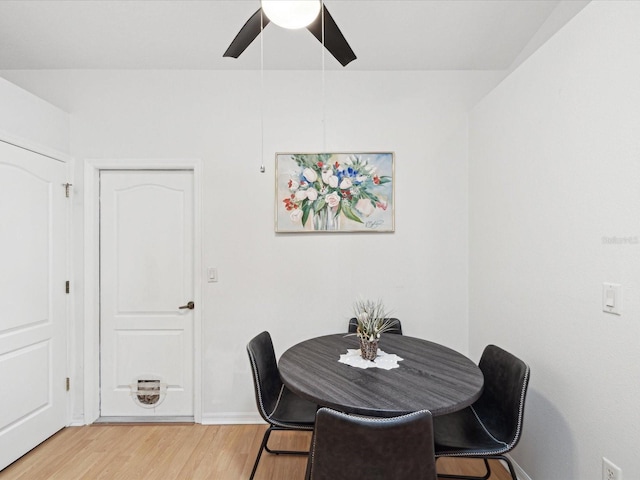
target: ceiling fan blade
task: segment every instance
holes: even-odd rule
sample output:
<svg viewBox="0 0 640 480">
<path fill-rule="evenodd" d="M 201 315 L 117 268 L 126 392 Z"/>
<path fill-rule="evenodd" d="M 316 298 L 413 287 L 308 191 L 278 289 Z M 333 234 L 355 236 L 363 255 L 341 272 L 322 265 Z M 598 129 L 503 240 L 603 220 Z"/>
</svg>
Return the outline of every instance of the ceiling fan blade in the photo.
<svg viewBox="0 0 640 480">
<path fill-rule="evenodd" d="M 225 57 L 229 57 L 238 58 L 244 51 L 258 36 L 261 32 L 270 22 L 266 15 L 262 14 L 262 10 L 260 7 L 249 19 L 240 30 L 223 55 Z"/>
<path fill-rule="evenodd" d="M 323 4 L 324 22 L 324 31 L 325 29 L 324 44 L 325 48 L 344 66 L 357 58 L 326 7 Z M 322 13 L 307 28 L 322 44 Z"/>
</svg>

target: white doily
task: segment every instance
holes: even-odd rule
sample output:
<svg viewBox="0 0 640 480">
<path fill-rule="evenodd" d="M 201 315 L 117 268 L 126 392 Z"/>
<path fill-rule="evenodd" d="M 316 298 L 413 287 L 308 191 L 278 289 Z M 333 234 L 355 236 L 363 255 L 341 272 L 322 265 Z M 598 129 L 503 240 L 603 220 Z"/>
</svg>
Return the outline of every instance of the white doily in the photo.
<svg viewBox="0 0 640 480">
<path fill-rule="evenodd" d="M 404 359 L 395 354 L 389 354 L 379 349 L 377 351 L 377 356 L 374 361 L 365 360 L 361 356 L 360 349 L 348 349 L 346 354 L 341 354 L 338 361 L 351 366 L 364 369 L 371 368 L 379 368 L 387 370 L 398 368 L 399 366 L 398 362 Z"/>
</svg>

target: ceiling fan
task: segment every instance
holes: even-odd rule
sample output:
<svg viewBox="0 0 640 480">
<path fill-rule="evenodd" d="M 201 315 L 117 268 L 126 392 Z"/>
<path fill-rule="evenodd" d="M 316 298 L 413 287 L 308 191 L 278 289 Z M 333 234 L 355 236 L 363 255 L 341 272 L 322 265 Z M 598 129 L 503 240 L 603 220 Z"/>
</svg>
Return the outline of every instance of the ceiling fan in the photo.
<svg viewBox="0 0 640 480">
<path fill-rule="evenodd" d="M 357 58 L 326 7 L 321 0 L 305 1 L 307 3 L 316 4 L 317 13 L 310 19 L 310 23 L 294 27 L 289 26 L 285 28 L 301 28 L 305 26 L 344 67 Z M 262 0 L 260 9 L 252 15 L 240 30 L 223 55 L 225 57 L 238 58 L 245 50 L 258 36 L 267 25 L 271 22 L 285 26 L 276 20 L 275 14 L 269 4 L 279 4 L 284 7 L 295 2 L 287 1 L 269 1 Z M 322 26 L 324 22 L 324 40 L 322 33 Z"/>
</svg>

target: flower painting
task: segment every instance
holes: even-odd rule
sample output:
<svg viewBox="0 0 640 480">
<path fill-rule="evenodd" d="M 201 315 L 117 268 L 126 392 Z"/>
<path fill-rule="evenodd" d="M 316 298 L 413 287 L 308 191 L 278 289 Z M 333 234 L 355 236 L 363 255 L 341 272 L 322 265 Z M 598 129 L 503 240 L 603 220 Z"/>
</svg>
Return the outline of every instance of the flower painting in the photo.
<svg viewBox="0 0 640 480">
<path fill-rule="evenodd" d="M 394 188 L 393 175 L 394 169 L 392 153 L 338 153 L 290 154 L 278 153 L 276 157 L 276 232 L 394 232 Z"/>
</svg>

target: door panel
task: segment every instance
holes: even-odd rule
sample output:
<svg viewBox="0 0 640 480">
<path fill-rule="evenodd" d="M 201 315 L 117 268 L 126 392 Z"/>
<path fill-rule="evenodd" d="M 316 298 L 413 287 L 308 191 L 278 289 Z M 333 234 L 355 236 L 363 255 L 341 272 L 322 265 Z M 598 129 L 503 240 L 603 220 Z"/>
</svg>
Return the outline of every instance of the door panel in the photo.
<svg viewBox="0 0 640 480">
<path fill-rule="evenodd" d="M 189 171 L 101 171 L 100 178 L 101 357 L 101 416 L 193 416 L 193 315 L 191 310 L 178 308 L 193 299 L 193 173 Z M 133 390 L 139 380 L 156 380 L 164 390 L 153 402 L 143 404 Z"/>
<path fill-rule="evenodd" d="M 121 330 L 116 333 L 116 376 L 118 385 L 127 385 L 131 383 L 131 372 L 163 372 L 168 381 L 174 385 L 184 385 L 188 379 L 184 375 L 188 373 L 181 362 L 176 362 L 173 356 L 168 356 L 166 352 L 178 353 L 177 358 L 184 358 L 184 347 L 187 342 L 184 331 L 172 329 L 157 330 Z M 140 356 L 139 351 L 147 353 Z"/>
<path fill-rule="evenodd" d="M 48 375 L 49 359 L 51 352 L 51 345 L 49 340 L 41 342 L 18 349 L 2 356 L 0 360 L 0 378 L 9 379 L 15 385 L 22 385 L 21 388 L 16 388 L 12 395 L 11 402 L 13 408 L 0 411 L 0 425 L 8 425 L 48 405 L 49 401 L 49 383 Z M 46 367 L 35 371 L 32 365 L 41 365 Z M 29 382 L 23 385 L 21 380 L 25 378 L 30 378 Z"/>
<path fill-rule="evenodd" d="M 0 470 L 66 425 L 66 301 L 65 297 L 66 247 L 66 208 L 63 184 L 66 177 L 66 164 L 0 141 L 0 383 L 2 390 L 0 397 Z"/>
</svg>

